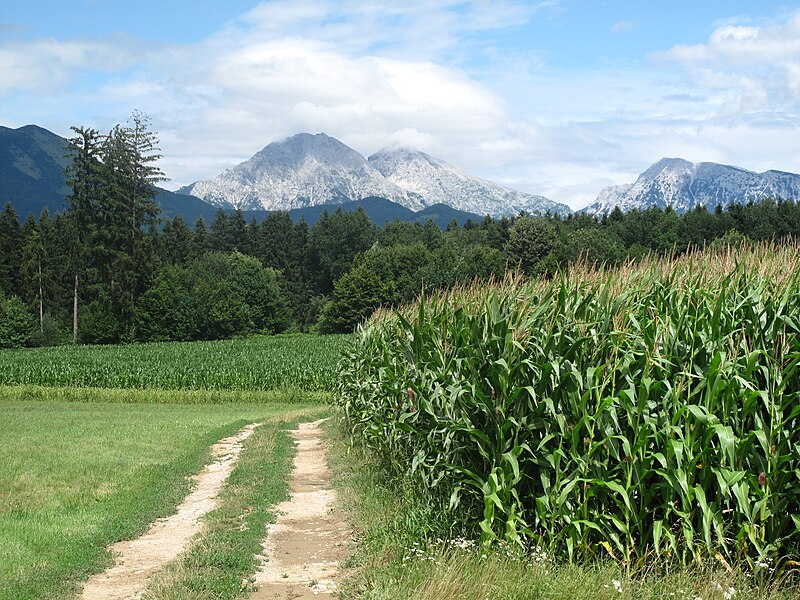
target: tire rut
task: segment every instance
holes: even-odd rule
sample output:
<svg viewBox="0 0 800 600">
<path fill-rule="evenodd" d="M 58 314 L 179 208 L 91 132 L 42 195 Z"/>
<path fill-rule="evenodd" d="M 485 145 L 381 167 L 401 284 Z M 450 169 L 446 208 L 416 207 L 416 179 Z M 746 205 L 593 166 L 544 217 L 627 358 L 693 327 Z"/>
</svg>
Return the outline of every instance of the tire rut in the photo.
<svg viewBox="0 0 800 600">
<path fill-rule="evenodd" d="M 196 484 L 171 517 L 157 520 L 145 534 L 134 540 L 118 542 L 109 548 L 115 558 L 114 565 L 102 573 L 92 576 L 84 586 L 79 600 L 133 600 L 141 598 L 145 592 L 153 575 L 166 564 L 174 560 L 187 549 L 193 537 L 203 530 L 202 517 L 218 506 L 218 495 L 237 462 L 245 441 L 259 425 L 255 423 L 247 426 L 234 435 L 223 439 L 211 447 L 212 462 L 205 466 L 203 470 L 192 478 Z"/>
<path fill-rule="evenodd" d="M 340 562 L 349 554 L 348 543 L 351 537 L 344 514 L 336 507 L 337 496 L 331 485 L 331 475 L 325 456 L 320 422 L 302 423 L 291 433 L 297 442 L 297 451 L 294 461 L 294 470 L 290 481 L 291 498 L 275 507 L 279 515 L 275 523 L 269 526 L 263 545 L 262 570 L 254 577 L 258 590 L 250 596 L 250 600 L 303 599 L 337 595 L 337 581 L 340 576 Z"/>
</svg>

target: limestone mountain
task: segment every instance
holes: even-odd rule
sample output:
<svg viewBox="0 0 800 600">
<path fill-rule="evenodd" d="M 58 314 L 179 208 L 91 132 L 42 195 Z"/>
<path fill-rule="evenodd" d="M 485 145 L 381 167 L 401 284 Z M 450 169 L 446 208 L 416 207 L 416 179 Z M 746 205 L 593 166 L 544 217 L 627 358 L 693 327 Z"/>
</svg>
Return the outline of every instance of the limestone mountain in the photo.
<svg viewBox="0 0 800 600">
<path fill-rule="evenodd" d="M 736 167 L 710 162 L 693 163 L 679 158 L 663 158 L 641 174 L 635 183 L 609 187 L 600 192 L 595 202 L 583 210 L 591 214 L 602 214 L 610 211 L 617 206 L 624 211 L 653 207 L 664 208 L 670 206 L 679 214 L 701 205 L 712 211 L 718 204 L 725 208 L 732 203 L 743 203 L 762 200 L 766 198 L 800 200 L 800 175 L 774 170 L 758 173 Z"/>
</svg>

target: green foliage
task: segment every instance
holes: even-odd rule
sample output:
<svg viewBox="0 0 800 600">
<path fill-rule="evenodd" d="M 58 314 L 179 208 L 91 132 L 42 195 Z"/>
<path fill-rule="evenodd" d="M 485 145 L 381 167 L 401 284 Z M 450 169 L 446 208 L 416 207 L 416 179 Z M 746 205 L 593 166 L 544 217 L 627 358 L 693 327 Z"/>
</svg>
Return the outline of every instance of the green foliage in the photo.
<svg viewBox="0 0 800 600">
<path fill-rule="evenodd" d="M 0 217 L 0 294 L 9 295 L 17 292 L 22 259 L 21 253 L 22 243 L 22 234 L 17 215 L 12 204 L 7 202 Z"/>
<path fill-rule="evenodd" d="M 25 304 L 16 296 L 6 299 L 0 296 L 0 348 L 17 348 L 28 345 L 33 339 L 35 328 L 34 320 Z"/>
<path fill-rule="evenodd" d="M 465 288 L 428 299 L 398 313 L 380 314 L 359 332 L 341 373 L 338 403 L 356 435 L 383 455 L 396 471 L 412 473 L 432 493 L 448 499 L 480 529 L 484 544 L 499 539 L 521 544 L 530 539 L 557 557 L 612 557 L 629 567 L 654 555 L 670 561 L 701 561 L 714 556 L 730 563 L 741 562 L 758 574 L 800 551 L 800 407 L 800 268 L 797 245 L 757 247 L 749 251 L 712 252 L 675 259 L 651 260 L 614 271 L 577 271 L 549 282 L 507 280 L 502 285 Z"/>
<path fill-rule="evenodd" d="M 742 249 L 748 246 L 751 242 L 750 238 L 743 234 L 735 230 L 729 230 L 725 234 L 713 241 L 710 247 L 717 251 L 727 251 L 730 249 Z"/>
<path fill-rule="evenodd" d="M 55 346 L 67 342 L 67 337 L 66 333 L 62 328 L 59 320 L 49 313 L 44 313 L 42 320 L 41 327 L 35 330 L 31 340 L 31 346 Z"/>
<path fill-rule="evenodd" d="M 349 269 L 357 255 L 369 249 L 375 241 L 374 227 L 363 209 L 351 212 L 345 212 L 340 209 L 330 215 L 325 211 L 310 232 L 308 240 L 308 249 L 310 257 L 310 268 L 316 277 L 315 288 L 320 294 L 331 294 L 334 283 Z"/>
<path fill-rule="evenodd" d="M 348 575 L 338 587 L 341 598 L 437 600 L 454 598 L 470 600 L 502 599 L 549 600 L 597 599 L 636 600 L 745 598 L 749 600 L 795 600 L 800 592 L 796 579 L 779 578 L 771 582 L 744 570 L 728 569 L 720 562 L 686 568 L 650 561 L 630 570 L 607 559 L 579 561 L 570 564 L 556 559 L 543 548 L 533 546 L 522 551 L 505 543 L 487 550 L 455 528 L 440 505 L 442 500 L 419 486 L 410 476 L 391 477 L 383 466 L 380 456 L 368 451 L 362 444 L 353 444 L 345 428 L 335 427 L 330 430 L 331 449 L 328 455 L 341 504 L 349 512 L 349 520 L 358 535 L 358 541 L 345 565 Z"/>
<path fill-rule="evenodd" d="M 141 298 L 137 307 L 137 338 L 144 341 L 222 339 L 254 332 L 274 333 L 286 330 L 289 318 L 289 310 L 278 283 L 278 276 L 275 270 L 264 268 L 258 260 L 236 252 L 231 253 L 211 252 L 193 261 L 186 268 L 176 265 L 164 268 L 158 275 L 154 284 Z"/>
<path fill-rule="evenodd" d="M 612 265 L 621 262 L 625 257 L 625 249 L 618 237 L 615 233 L 606 229 L 588 228 L 589 229 L 571 232 L 565 247 L 569 249 L 570 259 L 574 261 L 582 260 L 591 264 L 595 263 Z"/>
<path fill-rule="evenodd" d="M 320 319 L 320 330 L 324 332 L 345 332 L 352 331 L 356 324 L 364 320 L 379 306 L 394 305 L 410 302 L 423 289 L 419 271 L 430 259 L 430 252 L 421 244 L 406 246 L 399 245 L 388 248 L 375 247 L 356 260 L 355 265 L 335 283 L 332 299 L 323 309 Z"/>
<path fill-rule="evenodd" d="M 103 294 L 95 300 L 81 307 L 79 313 L 81 326 L 79 330 L 79 342 L 89 344 L 109 344 L 119 342 L 123 334 L 120 322 L 117 317 L 116 311 L 107 295 Z"/>
<path fill-rule="evenodd" d="M 331 299 L 322 310 L 318 328 L 323 332 L 349 332 L 379 307 L 397 306 L 413 301 L 422 291 L 440 289 L 478 279 L 484 280 L 502 276 L 506 266 L 504 259 L 498 250 L 478 243 L 461 251 L 450 245 L 443 246 L 431 252 L 421 243 L 407 245 L 396 245 L 384 248 L 377 245 L 356 259 L 352 268 L 336 281 Z"/>
<path fill-rule="evenodd" d="M 525 274 L 535 274 L 540 263 L 552 252 L 557 249 L 558 241 L 557 229 L 550 221 L 543 218 L 534 218 L 526 216 L 520 216 L 511 226 L 509 232 L 509 238 L 506 249 L 507 253 L 512 261 L 520 267 Z"/>
</svg>

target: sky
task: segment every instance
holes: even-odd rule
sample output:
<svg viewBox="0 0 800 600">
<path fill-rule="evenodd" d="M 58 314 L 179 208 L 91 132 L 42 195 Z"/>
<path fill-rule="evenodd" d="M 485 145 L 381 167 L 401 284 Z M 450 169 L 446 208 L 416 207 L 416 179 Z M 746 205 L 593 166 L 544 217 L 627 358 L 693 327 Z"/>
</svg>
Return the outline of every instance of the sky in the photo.
<svg viewBox="0 0 800 600">
<path fill-rule="evenodd" d="M 246 159 L 269 143 L 300 132 L 326 132 L 367 156 L 386 146 L 407 146 L 432 154 L 469 173 L 580 208 L 592 202 L 603 187 L 630 182 L 662 156 L 725 163 L 760 172 L 769 169 L 800 172 L 800 4 L 774 0 L 404 0 L 280 0 L 264 2 L 240 0 L 10 0 L 0 12 L 0 125 L 14 128 L 33 123 L 68 138 L 73 124 L 107 131 L 139 109 L 148 115 L 158 136 L 169 190 L 212 177 Z"/>
</svg>

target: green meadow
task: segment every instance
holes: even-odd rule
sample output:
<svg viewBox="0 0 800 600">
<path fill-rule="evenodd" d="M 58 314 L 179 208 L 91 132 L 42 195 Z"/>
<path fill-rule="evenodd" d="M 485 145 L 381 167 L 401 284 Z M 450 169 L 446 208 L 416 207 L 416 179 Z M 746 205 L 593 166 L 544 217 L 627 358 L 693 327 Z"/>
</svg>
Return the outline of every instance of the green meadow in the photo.
<svg viewBox="0 0 800 600">
<path fill-rule="evenodd" d="M 112 564 L 107 545 L 142 534 L 154 520 L 171 514 L 190 488 L 189 477 L 210 460 L 210 445 L 253 422 L 263 423 L 245 447 L 241 462 L 247 477 L 235 471 L 239 492 L 226 490 L 226 494 L 247 506 L 224 504 L 219 511 L 244 510 L 255 526 L 246 532 L 225 532 L 226 542 L 238 559 L 239 571 L 231 567 L 221 576 L 209 578 L 212 597 L 234 597 L 241 592 L 241 578 L 253 571 L 264 524 L 272 518 L 268 508 L 284 498 L 293 449 L 285 430 L 297 421 L 317 417 L 325 412 L 326 389 L 344 337 L 282 336 L 208 343 L 179 343 L 105 347 L 65 347 L 0 352 L 2 386 L 0 396 L 0 600 L 67 598 L 78 592 L 81 581 Z M 262 483 L 256 488 L 247 488 L 247 481 Z"/>
</svg>

